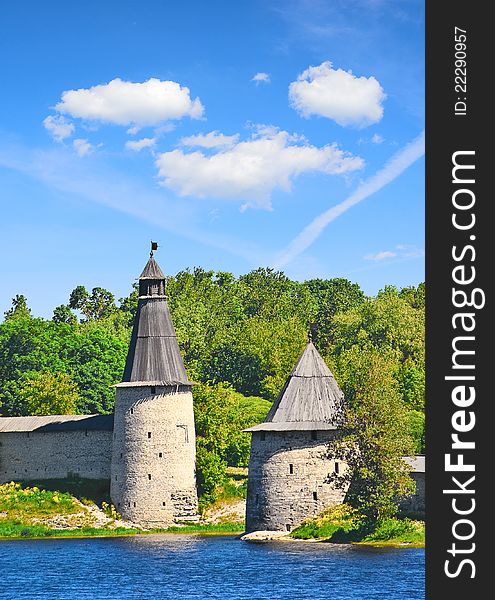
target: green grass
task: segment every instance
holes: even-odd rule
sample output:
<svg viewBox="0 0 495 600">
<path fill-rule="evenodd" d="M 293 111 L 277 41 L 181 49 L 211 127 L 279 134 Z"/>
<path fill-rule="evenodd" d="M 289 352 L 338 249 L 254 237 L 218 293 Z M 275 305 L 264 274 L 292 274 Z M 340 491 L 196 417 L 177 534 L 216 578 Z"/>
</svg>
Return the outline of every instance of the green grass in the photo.
<svg viewBox="0 0 495 600">
<path fill-rule="evenodd" d="M 19 483 L 10 482 L 0 486 L 0 512 L 7 512 L 9 520 L 27 522 L 33 518 L 43 518 L 62 514 L 66 515 L 75 513 L 80 511 L 80 508 L 69 493 L 57 491 L 49 491 L 41 489 L 36 486 L 30 487 L 24 487 Z M 4 518 L 1 519 L 0 524 L 3 522 Z"/>
<path fill-rule="evenodd" d="M 76 529 L 55 529 L 40 525 L 26 525 L 25 523 L 6 520 L 0 522 L 0 539 L 25 538 L 70 537 L 91 537 L 100 536 L 104 537 L 141 534 L 142 530 L 127 528 L 116 528 L 112 529 L 108 528 L 83 527 Z"/>
<path fill-rule="evenodd" d="M 392 518 L 386 519 L 374 525 L 369 524 L 352 508 L 344 504 L 326 510 L 317 517 L 306 521 L 291 532 L 290 536 L 296 539 L 324 539 L 331 542 L 340 543 L 357 543 L 377 545 L 406 545 L 423 548 L 425 540 L 425 526 L 423 521 L 418 521 L 407 518 Z"/>
<path fill-rule="evenodd" d="M 202 523 L 180 526 L 175 526 L 162 530 L 153 530 L 157 533 L 182 533 L 186 534 L 191 533 L 212 534 L 235 533 L 244 533 L 244 523 L 229 523 L 200 524 Z"/>
<path fill-rule="evenodd" d="M 60 479 L 44 479 L 22 482 L 23 487 L 27 486 L 31 487 L 35 486 L 43 490 L 51 491 L 64 492 L 70 494 L 86 504 L 90 502 L 100 505 L 104 502 L 110 503 L 110 484 L 109 480 L 90 479 L 82 478 L 75 474 L 66 478 Z"/>
</svg>

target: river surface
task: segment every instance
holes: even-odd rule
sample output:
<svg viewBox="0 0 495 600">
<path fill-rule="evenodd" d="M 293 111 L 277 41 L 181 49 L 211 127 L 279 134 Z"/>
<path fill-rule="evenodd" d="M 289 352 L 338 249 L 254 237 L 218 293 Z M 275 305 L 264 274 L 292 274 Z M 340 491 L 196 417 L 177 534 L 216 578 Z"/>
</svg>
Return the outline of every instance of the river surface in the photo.
<svg viewBox="0 0 495 600">
<path fill-rule="evenodd" d="M 0 599 L 16 600 L 27 598 L 39 600 L 91 600 L 151 599 L 304 600 L 424 600 L 424 550 L 364 547 L 323 543 L 273 542 L 254 543 L 241 541 L 232 536 L 148 535 L 139 537 L 0 541 Z"/>
</svg>

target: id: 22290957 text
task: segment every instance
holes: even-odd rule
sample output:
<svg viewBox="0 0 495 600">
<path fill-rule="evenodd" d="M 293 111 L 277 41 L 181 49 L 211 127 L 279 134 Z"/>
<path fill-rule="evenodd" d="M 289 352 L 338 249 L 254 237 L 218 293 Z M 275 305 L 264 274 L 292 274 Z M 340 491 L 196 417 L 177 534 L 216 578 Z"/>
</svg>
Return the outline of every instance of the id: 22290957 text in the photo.
<svg viewBox="0 0 495 600">
<path fill-rule="evenodd" d="M 454 76 L 454 89 L 456 96 L 456 100 L 454 108 L 455 116 L 465 116 L 467 112 L 467 31 L 456 26 L 454 28 L 454 63 L 455 67 Z"/>
</svg>

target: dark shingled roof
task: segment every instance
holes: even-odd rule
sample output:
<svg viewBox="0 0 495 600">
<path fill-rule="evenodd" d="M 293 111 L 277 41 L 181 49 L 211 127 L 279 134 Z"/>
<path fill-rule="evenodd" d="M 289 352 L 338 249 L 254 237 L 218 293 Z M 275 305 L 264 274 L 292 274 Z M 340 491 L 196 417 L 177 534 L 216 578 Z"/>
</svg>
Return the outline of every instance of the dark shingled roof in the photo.
<svg viewBox="0 0 495 600">
<path fill-rule="evenodd" d="M 117 387 L 125 387 L 126 382 L 147 385 L 191 385 L 186 373 L 168 306 L 166 297 L 155 291 L 152 295 L 140 296 L 138 300 L 138 308 L 130 342 L 122 383 Z M 147 279 L 162 280 L 164 285 L 165 277 L 152 255 L 146 265 L 139 280 Z"/>
<path fill-rule="evenodd" d="M 113 431 L 113 414 L 107 415 L 60 415 L 38 416 L 8 417 L 0 417 L 0 433 L 15 432 L 42 432 L 61 431 L 92 430 Z"/>
<path fill-rule="evenodd" d="M 152 254 L 149 259 L 142 272 L 139 279 L 165 279 L 165 276 Z"/>
<path fill-rule="evenodd" d="M 335 429 L 336 422 L 342 408 L 343 395 L 333 375 L 311 341 L 307 345 L 268 414 L 264 423 L 248 429 L 245 431 L 279 430 L 300 430 Z"/>
</svg>

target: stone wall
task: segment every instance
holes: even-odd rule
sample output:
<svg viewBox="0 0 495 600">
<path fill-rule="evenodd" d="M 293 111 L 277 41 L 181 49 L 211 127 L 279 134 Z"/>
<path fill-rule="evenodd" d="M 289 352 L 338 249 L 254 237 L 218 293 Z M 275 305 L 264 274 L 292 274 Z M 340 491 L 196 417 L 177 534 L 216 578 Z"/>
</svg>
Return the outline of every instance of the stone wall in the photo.
<svg viewBox="0 0 495 600">
<path fill-rule="evenodd" d="M 305 431 L 279 432 L 267 431 L 252 433 L 251 453 L 249 467 L 246 509 L 246 531 L 265 530 L 291 530 L 307 518 L 314 516 L 327 507 L 339 504 L 344 500 L 345 492 L 336 488 L 327 480 L 330 474 L 337 471 L 341 474 L 346 467 L 344 463 L 325 458 L 326 443 L 335 437 L 335 431 Z"/>
<path fill-rule="evenodd" d="M 412 472 L 411 476 L 415 483 L 415 492 L 406 498 L 401 502 L 400 509 L 403 514 L 409 515 L 415 517 L 425 517 L 425 472 Z"/>
<path fill-rule="evenodd" d="M 77 431 L 27 432 L 8 432 L 0 433 L 0 482 L 4 483 L 10 481 L 65 478 L 70 474 L 77 474 L 81 477 L 95 479 L 110 479 L 110 468 L 112 435 L 111 431 L 95 431 L 75 430 Z"/>
<path fill-rule="evenodd" d="M 178 521 L 195 518 L 197 514 L 197 496 L 195 476 L 195 432 L 192 395 L 189 387 L 156 387 L 118 387 L 115 408 L 113 449 L 111 475 L 111 498 L 118 511 L 127 519 L 147 527 L 166 527 Z"/>
</svg>

